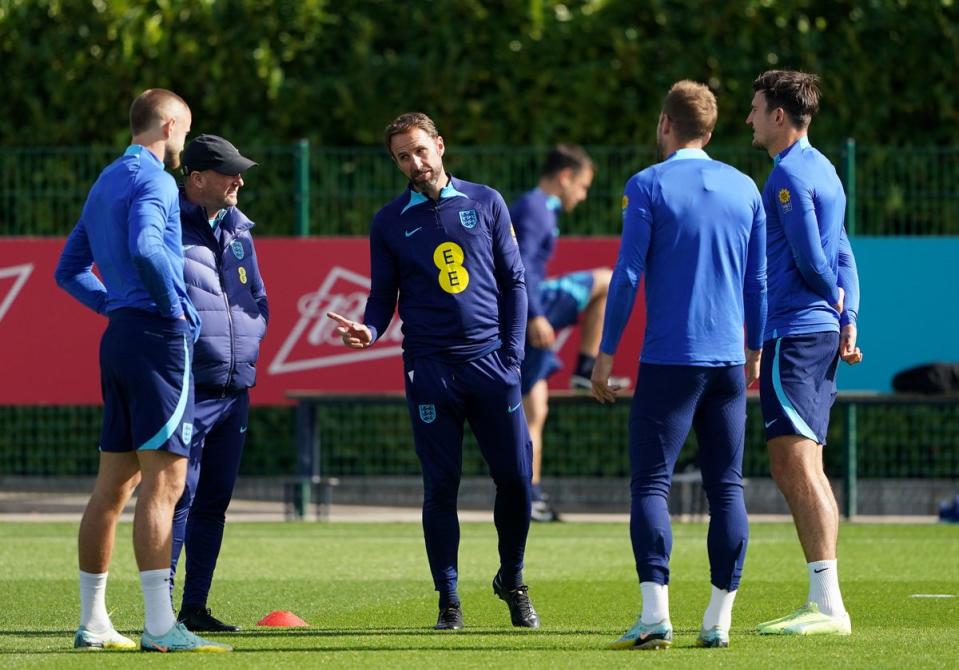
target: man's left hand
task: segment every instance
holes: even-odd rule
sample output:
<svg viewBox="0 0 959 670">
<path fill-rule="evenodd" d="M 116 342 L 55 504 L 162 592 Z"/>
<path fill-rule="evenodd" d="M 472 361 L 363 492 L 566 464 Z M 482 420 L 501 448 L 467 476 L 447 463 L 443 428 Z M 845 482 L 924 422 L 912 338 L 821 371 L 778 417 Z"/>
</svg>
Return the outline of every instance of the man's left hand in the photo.
<svg viewBox="0 0 959 670">
<path fill-rule="evenodd" d="M 747 389 L 749 387 L 759 379 L 760 373 L 762 349 L 756 350 L 746 349 L 746 355 L 745 372 Z"/>
<path fill-rule="evenodd" d="M 616 398 L 616 393 L 621 390 L 619 386 L 613 386 L 609 384 L 609 379 L 612 372 L 614 358 L 611 355 L 600 352 L 597 356 L 591 377 L 592 386 L 591 393 L 597 401 L 603 404 L 611 404 L 615 402 Z"/>
<path fill-rule="evenodd" d="M 848 324 L 842 327 L 840 337 L 840 356 L 844 362 L 850 365 L 855 365 L 860 363 L 863 359 L 863 355 L 860 349 L 856 344 L 857 338 L 857 327 L 853 324 Z"/>
</svg>

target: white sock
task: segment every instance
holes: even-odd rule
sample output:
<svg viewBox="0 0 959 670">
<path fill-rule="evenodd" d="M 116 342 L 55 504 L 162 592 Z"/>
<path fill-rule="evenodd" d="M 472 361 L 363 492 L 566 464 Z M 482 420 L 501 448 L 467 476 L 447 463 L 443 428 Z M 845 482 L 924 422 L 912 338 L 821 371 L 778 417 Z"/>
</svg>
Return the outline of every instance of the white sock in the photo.
<svg viewBox="0 0 959 670">
<path fill-rule="evenodd" d="M 79 625 L 94 633 L 105 633 L 113 629 L 112 623 L 105 606 L 105 596 L 108 572 L 100 573 L 90 573 L 79 570 L 81 616 Z"/>
<path fill-rule="evenodd" d="M 733 604 L 736 597 L 737 591 L 728 591 L 712 586 L 711 597 L 709 604 L 704 614 L 703 620 L 702 629 L 707 631 L 714 627 L 718 626 L 727 632 L 731 626 L 731 617 Z"/>
<path fill-rule="evenodd" d="M 145 611 L 145 629 L 150 635 L 158 636 L 167 633 L 176 623 L 170 598 L 170 590 L 169 586 L 170 572 L 169 568 L 139 572 L 144 599 Z"/>
<path fill-rule="evenodd" d="M 822 613 L 837 617 L 845 615 L 845 610 L 839 586 L 837 560 L 824 560 L 807 563 L 809 578 L 809 592 L 808 601 L 816 603 Z"/>
<path fill-rule="evenodd" d="M 668 586 L 653 582 L 641 582 L 640 585 L 642 597 L 642 605 L 641 622 L 648 625 L 655 624 L 665 620 L 669 621 L 668 590 Z"/>
</svg>

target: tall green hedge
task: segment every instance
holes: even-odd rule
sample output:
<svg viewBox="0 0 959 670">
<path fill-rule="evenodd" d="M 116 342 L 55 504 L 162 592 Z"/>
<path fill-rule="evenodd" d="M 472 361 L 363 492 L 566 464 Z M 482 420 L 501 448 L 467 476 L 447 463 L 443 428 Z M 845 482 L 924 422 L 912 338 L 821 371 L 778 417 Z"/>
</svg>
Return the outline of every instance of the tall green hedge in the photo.
<svg viewBox="0 0 959 670">
<path fill-rule="evenodd" d="M 148 86 L 166 86 L 181 92 L 194 109 L 194 130 L 219 132 L 245 144 L 283 143 L 302 136 L 327 146 L 378 144 L 382 127 L 397 113 L 417 108 L 432 114 L 451 144 L 544 145 L 561 138 L 588 144 L 643 144 L 651 141 L 655 119 L 666 87 L 680 77 L 707 81 L 720 97 L 721 117 L 715 141 L 727 145 L 749 142 L 744 122 L 755 74 L 769 67 L 803 67 L 823 74 L 824 104 L 813 130 L 820 145 L 838 145 L 845 136 L 855 136 L 861 144 L 955 144 L 959 138 L 959 8 L 954 0 L 732 0 L 720 3 L 673 0 L 442 0 L 430 3 L 383 0 L 0 0 L 0 146 L 121 145 L 126 139 L 126 110 L 133 95 Z"/>
</svg>

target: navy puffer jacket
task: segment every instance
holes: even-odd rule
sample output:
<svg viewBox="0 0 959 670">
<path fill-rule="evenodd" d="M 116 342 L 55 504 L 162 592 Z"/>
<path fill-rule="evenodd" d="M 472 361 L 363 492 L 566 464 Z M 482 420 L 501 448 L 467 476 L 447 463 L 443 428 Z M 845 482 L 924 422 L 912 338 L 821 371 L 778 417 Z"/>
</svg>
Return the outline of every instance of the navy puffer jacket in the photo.
<svg viewBox="0 0 959 670">
<path fill-rule="evenodd" d="M 187 200 L 181 188 L 180 201 L 184 258 L 184 277 L 188 293 L 202 319 L 200 336 L 194 347 L 193 373 L 196 387 L 207 392 L 232 393 L 254 386 L 260 343 L 265 333 L 269 315 L 266 291 L 260 274 L 250 229 L 255 225 L 236 207 L 229 207 L 215 229 L 211 227 L 205 210 Z"/>
</svg>

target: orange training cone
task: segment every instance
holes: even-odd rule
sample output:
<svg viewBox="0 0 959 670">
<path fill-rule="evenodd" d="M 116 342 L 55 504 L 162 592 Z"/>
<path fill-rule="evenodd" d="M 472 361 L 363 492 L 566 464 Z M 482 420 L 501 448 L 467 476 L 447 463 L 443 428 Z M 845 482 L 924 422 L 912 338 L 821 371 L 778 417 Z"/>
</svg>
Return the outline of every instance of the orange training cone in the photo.
<svg viewBox="0 0 959 670">
<path fill-rule="evenodd" d="M 258 626 L 281 627 L 308 627 L 308 624 L 302 619 L 290 611 L 273 611 L 266 616 L 257 623 Z"/>
</svg>

